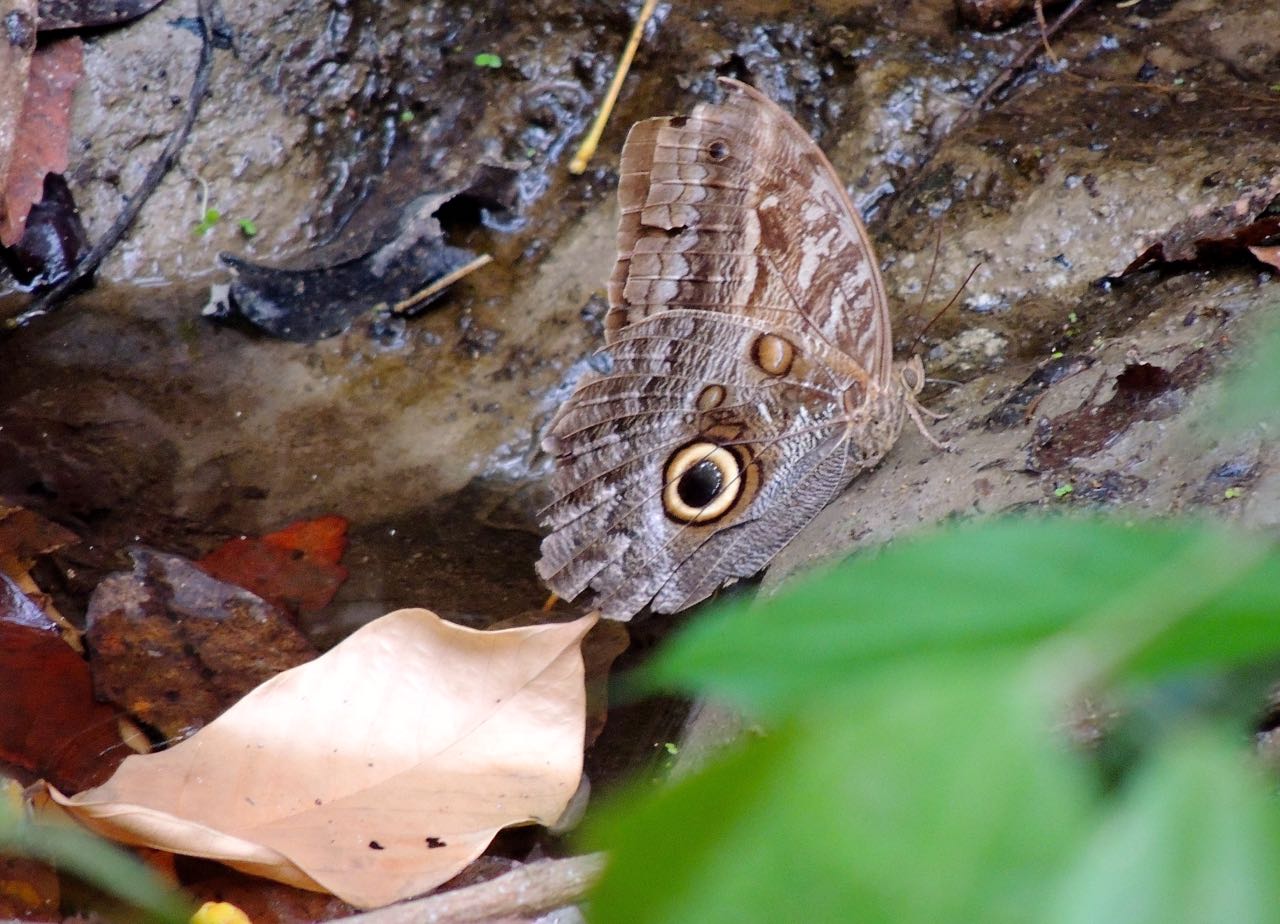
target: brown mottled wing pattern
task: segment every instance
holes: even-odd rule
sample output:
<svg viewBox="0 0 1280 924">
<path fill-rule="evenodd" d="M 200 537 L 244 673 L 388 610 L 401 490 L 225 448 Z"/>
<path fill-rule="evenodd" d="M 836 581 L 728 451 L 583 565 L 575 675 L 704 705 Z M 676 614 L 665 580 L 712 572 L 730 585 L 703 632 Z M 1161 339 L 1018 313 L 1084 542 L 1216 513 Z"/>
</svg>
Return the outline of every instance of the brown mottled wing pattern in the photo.
<svg viewBox="0 0 1280 924">
<path fill-rule="evenodd" d="M 892 360 L 887 301 L 872 247 L 847 193 L 827 158 L 792 118 L 756 89 L 735 81 L 722 80 L 730 92 L 724 105 L 699 104 L 689 117 L 650 119 L 634 126 L 624 147 L 620 169 L 618 259 L 609 283 L 610 311 L 606 327 L 610 334 L 641 318 L 669 308 L 682 307 L 772 317 L 788 326 L 798 324 L 845 352 L 882 385 L 889 381 Z"/>
<path fill-rule="evenodd" d="M 882 283 L 864 231 L 827 159 L 792 119 L 756 90 L 728 80 L 725 105 L 699 105 L 689 117 L 650 120 L 635 125 L 624 147 L 619 195 L 622 212 L 606 327 L 610 372 L 587 375 L 553 422 L 543 445 L 558 461 L 538 572 L 555 592 L 570 599 L 590 587 L 604 615 L 625 620 L 647 605 L 667 613 L 692 605 L 731 580 L 755 573 L 864 468 L 888 451 L 901 425 L 902 400 L 892 385 L 889 327 Z"/>
</svg>

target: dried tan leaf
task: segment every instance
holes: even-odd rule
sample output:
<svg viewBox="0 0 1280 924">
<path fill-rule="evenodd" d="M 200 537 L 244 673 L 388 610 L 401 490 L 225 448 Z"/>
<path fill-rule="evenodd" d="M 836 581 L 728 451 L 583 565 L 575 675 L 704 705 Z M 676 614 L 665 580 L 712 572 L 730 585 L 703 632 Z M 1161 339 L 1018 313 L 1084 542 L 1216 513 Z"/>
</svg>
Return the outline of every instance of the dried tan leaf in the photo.
<svg viewBox="0 0 1280 924">
<path fill-rule="evenodd" d="M 107 784 L 69 798 L 51 789 L 50 795 L 88 827 L 115 839 L 219 860 L 237 868 L 305 888 L 328 891 L 361 908 L 378 906 L 428 891 L 447 880 L 478 856 L 501 827 L 532 821 L 550 824 L 558 818 L 578 785 L 581 771 L 585 700 L 580 641 L 596 619 L 486 633 L 447 623 L 425 609 L 399 610 L 373 622 L 321 657 L 266 681 L 199 733 L 167 751 L 127 759 Z"/>
<path fill-rule="evenodd" d="M 1252 246 L 1247 249 L 1253 254 L 1256 259 L 1280 271 L 1280 245 L 1274 245 L 1272 246 Z"/>
</svg>

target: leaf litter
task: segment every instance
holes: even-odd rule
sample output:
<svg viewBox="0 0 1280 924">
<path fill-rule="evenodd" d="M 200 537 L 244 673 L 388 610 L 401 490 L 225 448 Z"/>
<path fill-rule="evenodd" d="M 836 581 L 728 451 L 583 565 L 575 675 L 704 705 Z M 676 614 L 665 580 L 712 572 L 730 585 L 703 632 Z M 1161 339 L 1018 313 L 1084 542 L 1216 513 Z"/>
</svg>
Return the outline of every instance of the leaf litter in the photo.
<svg viewBox="0 0 1280 924">
<path fill-rule="evenodd" d="M 580 785 L 586 700 L 581 640 L 596 620 L 592 615 L 571 622 L 485 632 L 449 624 L 428 610 L 407 608 L 373 621 L 320 658 L 269 679 L 195 735 L 165 751 L 128 759 L 105 785 L 68 797 L 51 785 L 50 797 L 92 830 L 120 841 L 220 860 L 232 867 L 307 889 L 328 891 L 358 907 L 375 907 L 428 891 L 442 884 L 482 853 L 499 829 L 531 822 L 552 825 Z"/>
</svg>

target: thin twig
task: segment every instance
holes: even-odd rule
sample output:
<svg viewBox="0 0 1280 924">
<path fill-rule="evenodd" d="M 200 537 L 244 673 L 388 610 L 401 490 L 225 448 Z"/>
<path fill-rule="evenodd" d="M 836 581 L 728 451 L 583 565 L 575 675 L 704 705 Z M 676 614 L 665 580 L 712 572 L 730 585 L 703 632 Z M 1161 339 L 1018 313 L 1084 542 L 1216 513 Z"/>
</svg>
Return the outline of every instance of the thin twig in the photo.
<svg viewBox="0 0 1280 924">
<path fill-rule="evenodd" d="M 611 83 L 588 133 L 568 167 L 571 174 L 578 175 L 583 173 L 595 151 L 643 35 L 644 30 L 656 7 L 658 0 L 645 0 L 623 52 Z"/>
<path fill-rule="evenodd" d="M 1048 47 L 1049 40 L 1072 18 L 1088 4 L 1090 0 L 1074 0 L 1050 26 L 1040 29 L 1042 42 L 1029 42 L 1014 59 L 982 92 L 975 101 L 959 118 L 952 128 L 953 131 L 964 125 L 976 114 L 1044 49 Z"/>
<path fill-rule="evenodd" d="M 54 310 L 73 287 L 95 270 L 108 253 L 112 251 L 131 226 L 142 208 L 172 166 L 188 137 L 211 81 L 213 57 L 213 17 L 219 0 L 198 0 L 198 18 L 201 37 L 200 55 L 183 120 L 170 137 L 161 154 L 149 169 L 138 190 L 132 195 L 109 229 L 66 276 L 31 302 L 20 314 L 4 320 L 2 328 L 12 330 Z"/>
<path fill-rule="evenodd" d="M 396 303 L 391 310 L 395 313 L 404 313 L 432 297 L 474 271 L 492 262 L 492 256 L 483 254 L 460 267 L 440 277 L 430 284 L 407 298 Z"/>
<path fill-rule="evenodd" d="M 1051 63 L 1056 66 L 1058 62 L 1058 58 L 1051 46 L 1049 41 L 1048 28 L 1044 11 L 1044 0 L 1035 0 L 1034 9 L 1042 40 L 1045 53 Z"/>
<path fill-rule="evenodd" d="M 437 922 L 464 924 L 495 918 L 530 917 L 577 902 L 599 879 L 605 867 L 605 855 L 594 853 L 569 858 L 542 860 L 529 863 L 491 880 L 337 920 L 333 924 L 433 924 Z"/>
</svg>

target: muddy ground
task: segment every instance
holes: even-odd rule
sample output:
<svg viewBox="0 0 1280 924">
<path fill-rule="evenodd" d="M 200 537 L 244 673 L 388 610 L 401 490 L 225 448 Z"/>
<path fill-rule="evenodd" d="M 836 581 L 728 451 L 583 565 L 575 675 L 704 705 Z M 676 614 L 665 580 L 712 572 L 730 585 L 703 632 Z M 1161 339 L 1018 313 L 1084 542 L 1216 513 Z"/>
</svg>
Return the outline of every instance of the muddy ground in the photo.
<svg viewBox="0 0 1280 924">
<path fill-rule="evenodd" d="M 585 176 L 569 177 L 565 167 L 606 84 L 634 11 L 615 4 L 545 2 L 403 3 L 256 0 L 224 6 L 229 41 L 216 52 L 213 88 L 183 155 L 86 295 L 0 341 L 0 495 L 50 514 L 86 540 L 60 560 L 60 591 L 70 612 L 132 541 L 194 555 L 230 535 L 262 532 L 303 516 L 334 512 L 352 520 L 351 580 L 310 632 L 323 643 L 398 605 L 420 605 L 478 626 L 539 605 L 536 512 L 549 461 L 538 447 L 541 429 L 600 343 L 603 287 L 613 256 L 617 156 L 629 123 L 714 97 L 717 74 L 760 85 L 812 131 L 865 211 L 887 278 L 899 355 L 977 264 L 958 302 L 916 345 L 932 378 L 926 403 L 949 416 L 934 428 L 956 451 L 941 454 L 910 428 L 880 468 L 862 477 L 773 563 L 765 587 L 811 565 L 950 518 L 1032 508 L 1116 508 L 1138 517 L 1190 512 L 1266 528 L 1280 522 L 1280 475 L 1274 445 L 1257 433 L 1217 443 L 1203 433 L 1221 372 L 1280 298 L 1272 270 L 1245 260 L 1140 273 L 1116 284 L 1103 282 L 1194 209 L 1227 204 L 1280 168 L 1280 9 L 1270 0 L 1097 3 L 1052 42 L 1059 63 L 1042 62 L 959 128 L 975 98 L 1025 43 L 1039 41 L 1033 24 L 986 36 L 957 25 L 950 1 L 660 4 L 597 156 Z M 451 242 L 495 257 L 424 314 L 392 325 L 362 315 L 345 333 L 312 343 L 286 342 L 201 317 L 211 285 L 229 280 L 219 252 L 278 262 L 393 215 L 420 195 L 456 185 L 478 162 L 516 171 L 508 208 L 468 208 L 440 216 Z M 171 0 L 137 23 L 88 38 L 68 178 L 93 239 L 106 228 L 176 124 L 195 67 L 194 2 Z M 0 278 L 0 318 L 16 313 L 28 297 Z M 194 233 L 205 196 L 226 217 L 204 235 Z M 501 54 L 502 68 L 476 67 L 480 52 Z M 656 622 L 636 629 L 645 642 L 662 632 Z M 236 226 L 245 217 L 260 231 L 249 239 Z"/>
</svg>

